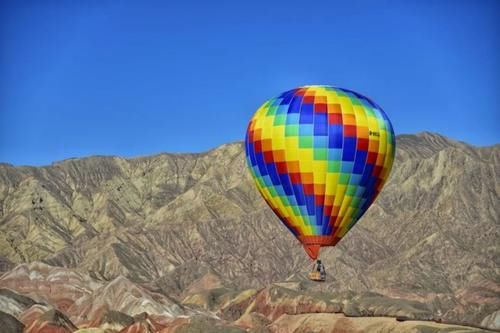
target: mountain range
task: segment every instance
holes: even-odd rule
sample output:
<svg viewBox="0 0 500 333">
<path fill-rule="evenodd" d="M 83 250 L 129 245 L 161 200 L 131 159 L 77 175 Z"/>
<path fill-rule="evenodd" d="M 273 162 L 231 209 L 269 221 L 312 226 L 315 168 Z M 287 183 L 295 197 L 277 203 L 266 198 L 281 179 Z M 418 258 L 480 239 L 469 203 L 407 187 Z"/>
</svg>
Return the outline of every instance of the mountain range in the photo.
<svg viewBox="0 0 500 333">
<path fill-rule="evenodd" d="M 277 219 L 257 192 L 246 167 L 242 142 L 227 144 L 201 154 L 164 154 L 130 159 L 98 156 L 65 160 L 41 167 L 0 165 L 0 273 L 0 321 L 9 324 L 13 332 L 84 332 L 161 332 L 213 331 L 298 332 L 381 332 L 402 331 L 429 332 L 445 326 L 448 331 L 469 332 L 485 329 L 500 330 L 500 146 L 476 147 L 425 131 L 416 135 L 399 135 L 397 139 L 396 160 L 389 180 L 379 197 L 350 233 L 335 247 L 321 251 L 329 275 L 326 284 L 311 283 L 306 277 L 312 265 L 298 242 Z"/>
</svg>

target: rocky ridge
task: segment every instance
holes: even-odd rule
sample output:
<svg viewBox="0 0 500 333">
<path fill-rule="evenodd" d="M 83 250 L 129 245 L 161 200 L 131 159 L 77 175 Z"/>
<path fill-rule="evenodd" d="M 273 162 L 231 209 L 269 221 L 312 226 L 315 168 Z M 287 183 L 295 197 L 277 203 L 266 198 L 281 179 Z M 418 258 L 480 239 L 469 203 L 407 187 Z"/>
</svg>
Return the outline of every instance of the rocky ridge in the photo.
<svg viewBox="0 0 500 333">
<path fill-rule="evenodd" d="M 500 284 L 499 260 L 500 210 L 500 146 L 475 147 L 431 133 L 397 136 L 396 162 L 389 181 L 381 195 L 357 225 L 337 246 L 322 252 L 329 274 L 329 282 L 320 286 L 310 284 L 303 278 L 309 269 L 309 262 L 297 242 L 277 220 L 256 191 L 246 170 L 243 148 L 240 143 L 228 144 L 203 154 L 166 154 L 130 159 L 115 157 L 94 157 L 61 161 L 45 167 L 17 167 L 0 163 L 0 271 L 6 272 L 2 278 L 2 284 L 38 301 L 43 289 L 59 284 L 64 292 L 50 296 L 46 301 L 65 311 L 71 308 L 76 300 L 89 295 L 117 278 L 127 280 L 145 290 L 179 302 L 201 291 L 222 288 L 241 290 L 258 290 L 274 283 L 286 283 L 288 287 L 331 293 L 352 292 L 351 298 L 373 292 L 386 300 L 401 299 L 425 305 L 435 319 L 497 328 Z M 8 274 L 20 274 L 23 264 L 37 261 L 70 270 L 68 283 L 57 279 L 46 285 L 39 283 L 35 291 L 29 285 L 13 286 Z M 82 274 L 94 281 L 92 286 L 74 288 L 84 282 L 71 278 L 71 274 Z M 388 305 L 381 305 L 372 315 L 389 313 Z M 365 296 L 358 301 L 358 307 L 367 308 Z M 66 296 L 70 291 L 76 295 L 71 300 Z"/>
</svg>

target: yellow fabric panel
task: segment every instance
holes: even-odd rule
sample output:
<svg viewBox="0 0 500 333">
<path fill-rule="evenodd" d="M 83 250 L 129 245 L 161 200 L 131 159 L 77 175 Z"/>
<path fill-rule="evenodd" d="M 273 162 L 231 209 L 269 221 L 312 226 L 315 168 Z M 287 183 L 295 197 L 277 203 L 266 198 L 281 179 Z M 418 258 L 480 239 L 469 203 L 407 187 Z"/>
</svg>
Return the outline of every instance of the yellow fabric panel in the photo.
<svg viewBox="0 0 500 333">
<path fill-rule="evenodd" d="M 326 184 L 327 166 L 327 161 L 322 161 L 314 160 L 312 163 L 313 168 L 314 172 L 314 184 L 320 184 L 324 185 Z"/>
<path fill-rule="evenodd" d="M 338 184 L 339 175 L 340 174 L 335 172 L 331 172 L 326 174 L 326 182 L 325 195 L 332 195 L 336 194 L 335 190 L 336 188 L 336 184 Z"/>
</svg>

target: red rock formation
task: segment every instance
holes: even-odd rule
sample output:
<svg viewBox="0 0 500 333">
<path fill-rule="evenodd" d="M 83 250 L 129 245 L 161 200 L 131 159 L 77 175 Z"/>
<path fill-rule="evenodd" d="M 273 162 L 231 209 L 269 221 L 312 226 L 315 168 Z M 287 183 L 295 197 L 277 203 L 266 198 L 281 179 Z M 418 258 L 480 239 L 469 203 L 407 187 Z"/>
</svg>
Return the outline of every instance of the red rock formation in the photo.
<svg viewBox="0 0 500 333">
<path fill-rule="evenodd" d="M 166 327 L 159 332 L 157 333 L 173 333 L 179 328 L 189 323 L 189 318 L 185 317 L 181 318 L 177 318 L 174 320 Z"/>
<path fill-rule="evenodd" d="M 68 309 L 68 313 L 75 322 L 80 325 L 85 324 L 86 326 L 102 317 L 111 310 L 121 312 L 127 315 L 132 316 L 145 312 L 154 315 L 170 317 L 172 318 L 183 313 L 183 309 L 173 300 L 163 295 L 151 292 L 131 282 L 124 277 L 120 276 L 104 286 L 89 294 L 82 297 Z"/>
<path fill-rule="evenodd" d="M 289 289 L 273 285 L 264 289 L 258 293 L 255 299 L 249 307 L 248 306 L 247 312 L 257 312 L 262 314 L 272 321 L 285 314 L 319 313 L 331 313 L 340 312 L 341 308 L 339 304 L 333 303 L 326 298 L 321 298 L 318 294 L 314 297 L 310 295 Z"/>
<path fill-rule="evenodd" d="M 122 329 L 119 333 L 155 333 L 167 327 L 165 323 L 158 322 L 154 317 L 149 316 L 147 313 L 143 313 L 135 317 L 136 321 L 133 324 Z"/>
<path fill-rule="evenodd" d="M 78 298 L 91 293 L 102 284 L 86 275 L 71 269 L 51 266 L 38 262 L 34 262 L 29 264 L 23 264 L 16 267 L 2 276 L 0 280 L 0 287 L 4 287 L 8 288 L 37 300 L 51 304 L 59 310 L 65 312 Z"/>
<path fill-rule="evenodd" d="M 118 331 L 128 326 L 132 325 L 135 321 L 133 317 L 118 311 L 108 310 L 110 311 L 104 311 L 100 317 L 95 318 L 87 323 L 85 323 L 85 326 L 90 327 L 99 327 L 103 329 L 114 331 Z"/>
<path fill-rule="evenodd" d="M 253 312 L 251 313 L 247 313 L 242 316 L 237 320 L 233 323 L 236 325 L 246 329 L 261 328 L 265 327 L 271 323 L 271 321 L 261 314 L 259 313 Z"/>
<path fill-rule="evenodd" d="M 31 307 L 22 313 L 18 318 L 26 327 L 29 327 L 47 312 L 53 309 L 49 306 L 40 304 L 36 304 Z"/>
<path fill-rule="evenodd" d="M 52 309 L 44 313 L 38 318 L 32 322 L 29 326 L 26 326 L 24 333 L 72 333 L 78 329 L 69 319 L 66 315 L 57 310 Z"/>
</svg>

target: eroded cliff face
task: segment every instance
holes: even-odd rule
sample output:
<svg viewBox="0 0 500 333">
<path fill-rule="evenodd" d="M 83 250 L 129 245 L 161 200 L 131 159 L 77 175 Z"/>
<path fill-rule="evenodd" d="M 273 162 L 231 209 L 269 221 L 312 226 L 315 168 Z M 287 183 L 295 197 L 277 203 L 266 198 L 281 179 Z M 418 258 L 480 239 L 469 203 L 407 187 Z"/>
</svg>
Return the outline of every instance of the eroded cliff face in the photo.
<svg viewBox="0 0 500 333">
<path fill-rule="evenodd" d="M 227 144 L 203 154 L 167 154 L 131 159 L 115 157 L 95 157 L 67 160 L 44 167 L 15 167 L 0 163 L 0 271 L 11 271 L 16 264 L 41 261 L 52 266 L 60 266 L 104 284 L 121 276 L 127 280 L 169 297 L 183 300 L 194 282 L 199 281 L 194 290 L 212 289 L 213 283 L 231 288 L 262 288 L 273 282 L 286 282 L 311 291 L 335 292 L 350 291 L 358 295 L 373 291 L 390 299 L 399 298 L 426 304 L 432 314 L 450 321 L 477 323 L 483 321 L 492 323 L 500 305 L 500 176 L 500 146 L 477 148 L 430 133 L 398 136 L 396 159 L 392 174 L 380 196 L 356 226 L 336 247 L 321 252 L 330 277 L 325 285 L 310 284 L 303 279 L 311 264 L 300 246 L 267 207 L 256 190 L 247 172 L 242 143 Z"/>
<path fill-rule="evenodd" d="M 400 299 L 393 299 L 374 293 L 332 292 L 325 291 L 321 292 L 312 291 L 300 283 L 285 282 L 258 289 L 236 289 L 219 285 L 220 279 L 212 273 L 207 273 L 189 286 L 181 303 L 120 277 L 108 282 L 97 281 L 73 270 L 55 267 L 40 263 L 22 264 L 0 281 L 0 286 L 12 285 L 14 277 L 18 279 L 17 292 L 0 287 L 0 325 L 2 332 L 59 333 L 118 333 L 219 332 L 268 332 L 272 333 L 289 332 L 345 332 L 372 333 L 445 331 L 450 332 L 488 332 L 483 329 L 435 322 L 440 318 L 435 318 L 428 304 Z M 57 287 L 63 286 L 59 282 L 65 280 L 67 275 L 80 282 L 75 289 L 84 288 L 91 292 L 81 295 L 67 288 L 57 292 L 43 286 L 54 280 Z M 60 299 L 73 300 L 69 307 Z M 203 283 L 208 289 L 195 290 Z"/>
</svg>

